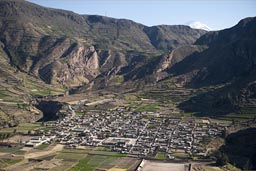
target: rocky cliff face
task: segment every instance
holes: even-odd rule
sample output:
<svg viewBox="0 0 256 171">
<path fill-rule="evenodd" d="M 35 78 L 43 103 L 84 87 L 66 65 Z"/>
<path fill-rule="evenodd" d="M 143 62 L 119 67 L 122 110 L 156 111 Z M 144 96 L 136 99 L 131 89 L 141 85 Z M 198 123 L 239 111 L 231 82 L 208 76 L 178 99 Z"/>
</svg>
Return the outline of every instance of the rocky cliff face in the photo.
<svg viewBox="0 0 256 171">
<path fill-rule="evenodd" d="M 182 46 L 177 48 L 173 50 L 169 53 L 166 54 L 162 56 L 158 67 L 157 72 L 160 72 L 172 67 L 173 66 L 177 63 L 181 61 L 185 58 L 192 55 L 192 54 L 196 54 L 204 50 L 207 47 L 201 46 L 191 45 L 189 46 Z"/>
<path fill-rule="evenodd" d="M 79 43 L 77 44 L 71 44 L 65 52 L 61 53 L 48 63 L 43 63 L 39 68 L 38 73 L 39 77 L 43 79 L 46 82 L 50 84 L 59 84 L 73 86 L 77 86 L 89 82 L 99 74 L 99 59 L 98 55 L 93 46 L 86 47 Z M 64 53 L 69 50 L 68 54 Z"/>
</svg>

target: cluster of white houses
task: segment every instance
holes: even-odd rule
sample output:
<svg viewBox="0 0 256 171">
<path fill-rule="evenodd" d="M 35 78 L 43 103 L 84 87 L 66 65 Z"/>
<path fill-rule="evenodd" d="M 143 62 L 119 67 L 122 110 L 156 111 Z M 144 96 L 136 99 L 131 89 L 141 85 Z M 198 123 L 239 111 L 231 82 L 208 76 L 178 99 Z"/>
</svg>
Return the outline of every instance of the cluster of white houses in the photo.
<svg viewBox="0 0 256 171">
<path fill-rule="evenodd" d="M 81 116 L 68 116 L 51 125 L 55 127 L 48 135 L 55 137 L 55 141 L 59 143 L 64 144 L 69 147 L 86 146 L 105 146 L 110 147 L 113 151 L 117 151 L 123 153 L 127 153 L 131 155 L 142 156 L 146 156 L 160 152 L 170 154 L 177 151 L 192 154 L 203 154 L 205 151 L 200 144 L 205 136 L 217 136 L 221 132 L 223 128 L 208 122 L 204 123 L 197 123 L 193 118 L 177 118 L 170 115 L 166 115 L 155 113 L 129 111 L 124 108 L 118 108 L 114 110 L 97 112 L 97 111 Z"/>
<path fill-rule="evenodd" d="M 44 136 L 35 136 L 33 137 L 27 142 L 25 144 L 26 147 L 37 147 L 43 144 L 47 144 L 51 143 L 51 141 L 57 136 L 48 136 L 42 135 Z"/>
</svg>

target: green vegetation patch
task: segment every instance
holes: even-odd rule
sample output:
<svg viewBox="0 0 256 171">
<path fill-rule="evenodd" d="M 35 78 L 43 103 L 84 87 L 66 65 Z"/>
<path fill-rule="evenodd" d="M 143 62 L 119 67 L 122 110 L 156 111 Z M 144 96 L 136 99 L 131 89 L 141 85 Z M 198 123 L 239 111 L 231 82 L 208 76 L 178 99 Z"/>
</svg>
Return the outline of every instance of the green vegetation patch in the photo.
<svg viewBox="0 0 256 171">
<path fill-rule="evenodd" d="M 76 114 L 76 116 L 82 116 L 86 114 L 86 112 L 75 112 Z"/>
<path fill-rule="evenodd" d="M 5 91 L 2 91 L 1 89 L 0 94 L 0 98 L 6 98 L 4 97 L 8 96 Z"/>
<path fill-rule="evenodd" d="M 95 149 L 91 148 L 83 149 L 70 149 L 66 148 L 62 150 L 62 153 L 79 153 L 86 154 Z"/>
<path fill-rule="evenodd" d="M 15 151 L 11 154 L 19 155 L 23 155 L 27 152 L 22 150 L 18 150 L 16 151 Z"/>
<path fill-rule="evenodd" d="M 43 83 L 38 80 L 34 79 L 30 77 L 27 77 L 25 81 L 23 82 L 25 89 L 24 91 L 30 93 L 28 94 L 37 95 L 42 95 L 40 96 L 51 95 L 62 94 L 66 91 L 65 90 L 61 88 L 57 88 L 57 87 L 53 89 L 54 88 L 50 88 Z"/>
<path fill-rule="evenodd" d="M 229 120 L 215 119 L 210 118 L 211 123 L 218 123 L 219 125 L 226 126 L 230 125 L 230 124 L 233 122 Z"/>
<path fill-rule="evenodd" d="M 35 130 L 40 128 L 41 127 L 40 123 L 23 123 L 16 127 L 11 127 L 3 129 L 0 130 L 0 132 L 8 133 L 8 132 L 10 133 L 15 131 L 16 129 L 16 132 L 25 133 L 27 133 L 29 131 Z"/>
<path fill-rule="evenodd" d="M 256 118 L 256 112 L 254 113 L 240 113 L 238 114 L 232 113 L 219 118 L 219 119 L 231 121 L 245 121 L 247 120 Z"/>
<path fill-rule="evenodd" d="M 86 157 L 86 154 L 76 153 L 66 153 L 62 152 L 58 154 L 55 158 L 57 159 L 61 159 L 69 161 L 77 160 L 77 161 L 82 159 Z"/>
<path fill-rule="evenodd" d="M 0 153 L 9 153 L 14 154 L 21 155 L 25 154 L 25 151 L 20 150 L 20 148 L 12 147 L 10 148 L 0 148 Z"/>
<path fill-rule="evenodd" d="M 0 140 L 3 140 L 11 137 L 15 135 L 13 132 L 0 132 Z"/>
<path fill-rule="evenodd" d="M 19 159 L 17 160 L 7 159 L 0 159 L 0 168 L 3 168 L 8 166 L 13 165 L 23 160 Z"/>
<path fill-rule="evenodd" d="M 240 122 L 244 122 L 249 120 L 254 119 L 256 118 L 256 113 L 238 113 L 240 114 L 233 113 L 229 113 L 231 114 L 220 116 L 219 116 L 213 119 L 211 117 L 211 122 L 221 124 L 219 125 L 227 126 L 234 123 Z"/>
<path fill-rule="evenodd" d="M 156 91 L 154 90 L 153 92 L 153 90 L 149 92 L 145 92 L 142 96 L 143 98 L 150 99 L 154 99 L 160 101 L 164 101 L 173 99 L 170 97 L 170 93 L 168 90 L 167 92 L 163 91 Z"/>
<path fill-rule="evenodd" d="M 120 84 L 124 82 L 124 77 L 122 76 L 116 76 L 113 81 L 118 84 Z"/>
<path fill-rule="evenodd" d="M 111 151 L 111 148 L 105 147 L 96 147 L 95 150 L 98 151 Z"/>
<path fill-rule="evenodd" d="M 149 112 L 155 112 L 159 110 L 159 107 L 157 103 L 154 103 L 150 104 L 145 104 L 140 106 L 135 110 L 138 112 L 146 112 L 144 111 Z"/>
<path fill-rule="evenodd" d="M 166 159 L 166 153 L 157 153 L 155 157 L 157 159 L 163 160 Z"/>
<path fill-rule="evenodd" d="M 97 155 L 92 157 L 91 157 L 89 161 L 88 162 L 89 165 L 97 166 L 97 165 L 101 164 L 106 160 L 110 159 L 112 157 L 104 156 Z"/>
<path fill-rule="evenodd" d="M 115 157 L 125 157 L 128 155 L 126 154 L 122 154 L 114 152 L 106 151 L 92 151 L 88 153 L 90 154 L 97 155 L 101 155 Z"/>
<path fill-rule="evenodd" d="M 49 144 L 41 144 L 40 146 L 36 147 L 36 149 L 43 150 L 47 148 L 48 146 L 49 148 Z"/>
<path fill-rule="evenodd" d="M 106 170 L 111 168 L 115 166 L 113 163 L 117 161 L 120 158 L 115 156 L 111 156 L 93 155 L 89 155 L 84 159 L 80 160 L 75 166 L 68 170 L 71 171 L 75 171 L 80 170 L 87 171 L 102 170 Z M 126 167 L 125 165 L 124 167 Z"/>
<path fill-rule="evenodd" d="M 152 128 L 153 126 L 153 128 L 161 125 L 159 124 L 161 123 L 151 123 L 147 125 L 148 128 Z"/>
<path fill-rule="evenodd" d="M 80 153 L 80 155 L 76 153 L 61 153 L 56 157 L 60 159 L 64 159 L 73 158 L 80 159 L 78 163 L 76 165 L 69 169 L 69 171 L 74 171 L 81 170 L 85 171 L 102 170 L 107 170 L 111 168 L 116 167 L 115 163 L 119 160 L 124 159 L 123 157 L 124 157 L 128 156 L 125 154 L 121 154 L 113 152 L 107 151 L 105 151 L 110 149 L 103 148 L 99 148 L 96 150 L 87 151 L 88 155 L 83 155 L 85 154 Z M 120 168 L 127 168 L 128 166 L 128 164 L 124 163 L 124 165 L 117 166 Z M 71 155 L 77 155 L 72 157 L 71 156 Z M 68 155 L 69 157 L 65 156 Z"/>
<path fill-rule="evenodd" d="M 171 155 L 177 158 L 188 158 L 190 156 L 186 153 L 174 153 Z"/>
<path fill-rule="evenodd" d="M 93 171 L 94 169 L 95 168 L 91 165 L 87 163 L 91 160 L 89 158 L 85 158 L 85 159 L 80 160 L 77 164 L 67 171 L 81 171 L 79 170 L 88 171 Z"/>
<path fill-rule="evenodd" d="M 125 94 L 124 97 L 125 100 L 132 101 L 136 101 L 140 99 L 135 95 L 131 94 L 130 94 Z"/>
<path fill-rule="evenodd" d="M 7 164 L 9 165 L 13 165 L 23 160 L 19 159 L 17 160 L 7 159 L 0 159 L 3 161 Z"/>
</svg>

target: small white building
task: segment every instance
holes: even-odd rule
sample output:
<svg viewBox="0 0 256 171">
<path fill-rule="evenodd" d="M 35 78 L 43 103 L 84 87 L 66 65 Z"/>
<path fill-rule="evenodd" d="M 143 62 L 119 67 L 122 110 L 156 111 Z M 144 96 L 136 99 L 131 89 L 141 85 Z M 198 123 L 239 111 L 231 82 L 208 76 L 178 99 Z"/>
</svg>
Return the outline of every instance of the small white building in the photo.
<svg viewBox="0 0 256 171">
<path fill-rule="evenodd" d="M 44 136 L 36 136 L 31 138 L 30 141 L 29 141 L 24 145 L 27 147 L 36 147 L 44 143 L 48 142 L 53 138 L 55 137 L 47 137 L 43 135 Z"/>
</svg>

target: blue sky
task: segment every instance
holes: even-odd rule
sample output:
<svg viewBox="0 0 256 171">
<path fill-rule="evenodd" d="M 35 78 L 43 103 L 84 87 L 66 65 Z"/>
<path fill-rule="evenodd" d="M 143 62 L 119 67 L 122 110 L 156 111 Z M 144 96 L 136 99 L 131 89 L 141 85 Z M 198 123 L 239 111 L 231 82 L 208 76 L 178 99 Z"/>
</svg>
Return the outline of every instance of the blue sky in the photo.
<svg viewBox="0 0 256 171">
<path fill-rule="evenodd" d="M 207 25 L 214 30 L 218 30 L 234 26 L 240 20 L 246 17 L 251 17 L 256 16 L 256 0 L 28 0 L 28 1 L 48 7 L 70 10 L 80 14 L 90 14 L 105 15 L 109 17 L 130 19 L 148 26 L 164 24 L 170 25 L 183 24 L 193 21 L 199 21 Z"/>
</svg>

